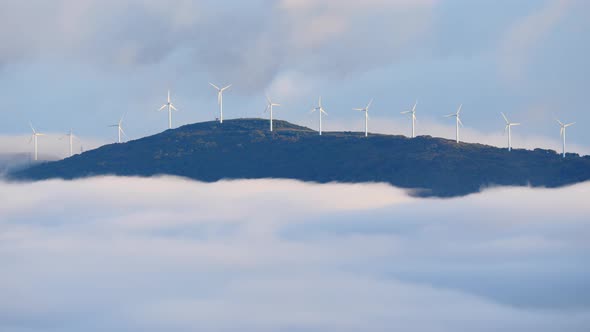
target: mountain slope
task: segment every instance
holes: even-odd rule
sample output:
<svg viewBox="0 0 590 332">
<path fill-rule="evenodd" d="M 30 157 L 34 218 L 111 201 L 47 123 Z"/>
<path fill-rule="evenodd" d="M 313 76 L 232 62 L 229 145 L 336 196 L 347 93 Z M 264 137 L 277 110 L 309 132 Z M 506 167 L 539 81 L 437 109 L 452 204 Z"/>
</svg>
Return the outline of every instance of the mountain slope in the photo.
<svg viewBox="0 0 590 332">
<path fill-rule="evenodd" d="M 244 178 L 285 178 L 321 182 L 387 182 L 399 187 L 421 189 L 420 195 L 445 197 L 463 195 L 479 191 L 483 186 L 500 185 L 525 185 L 555 187 L 590 180 L 590 157 L 570 154 L 565 160 L 553 151 L 537 149 L 533 151 L 517 149 L 509 152 L 505 149 L 478 144 L 462 143 L 458 144 L 450 140 L 425 136 L 410 139 L 402 136 L 370 135 L 367 139 L 361 133 L 341 132 L 329 132 L 320 137 L 315 131 L 283 121 L 274 121 L 275 132 L 268 132 L 268 120 L 256 119 L 226 120 L 222 125 L 214 121 L 188 125 L 152 136 L 121 144 L 112 144 L 60 161 L 41 164 L 11 174 L 12 179 L 35 180 L 54 178 L 71 179 L 90 176 L 111 174 L 116 175 L 150 176 L 162 174 L 177 175 L 205 181 Z"/>
</svg>

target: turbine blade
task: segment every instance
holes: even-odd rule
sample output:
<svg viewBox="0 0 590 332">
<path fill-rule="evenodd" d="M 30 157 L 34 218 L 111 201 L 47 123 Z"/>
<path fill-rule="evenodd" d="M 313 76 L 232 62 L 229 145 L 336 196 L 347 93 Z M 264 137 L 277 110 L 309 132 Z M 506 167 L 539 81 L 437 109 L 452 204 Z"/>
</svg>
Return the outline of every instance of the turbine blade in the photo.
<svg viewBox="0 0 590 332">
<path fill-rule="evenodd" d="M 36 131 L 31 122 L 29 122 L 30 128 L 32 129 L 33 133 L 36 133 Z"/>
<path fill-rule="evenodd" d="M 371 99 L 367 106 L 366 107 L 367 110 L 370 108 L 374 100 L 375 99 Z"/>
<path fill-rule="evenodd" d="M 178 111 L 178 109 L 172 104 L 170 104 L 170 106 L 173 110 Z"/>
<path fill-rule="evenodd" d="M 221 89 L 221 91 L 224 91 L 228 89 L 233 85 L 231 84 Z"/>
<path fill-rule="evenodd" d="M 458 115 L 454 114 L 450 114 L 448 115 L 443 116 L 445 117 L 455 117 Z"/>
<path fill-rule="evenodd" d="M 167 106 L 168 105 L 164 105 L 157 111 L 161 111 L 164 110 Z"/>
<path fill-rule="evenodd" d="M 400 112 L 400 114 L 408 114 L 413 112 L 411 111 L 402 111 L 404 112 Z"/>
<path fill-rule="evenodd" d="M 514 126 L 518 126 L 522 124 L 520 123 L 511 123 L 510 125 Z"/>
<path fill-rule="evenodd" d="M 282 106 L 280 105 L 282 104 L 274 103 L 270 105 L 278 107 Z"/>
<path fill-rule="evenodd" d="M 414 113 L 415 113 L 418 102 L 419 101 L 416 101 L 413 107 L 411 112 Z"/>
<path fill-rule="evenodd" d="M 556 122 L 561 126 L 565 125 L 560 121 L 561 120 L 556 119 Z"/>
<path fill-rule="evenodd" d="M 365 111 L 365 109 L 363 108 L 355 108 L 352 110 L 359 111 Z"/>
<path fill-rule="evenodd" d="M 462 106 L 464 105 L 461 104 L 458 109 L 456 113 L 457 115 L 460 114 L 460 113 L 462 109 Z"/>
<path fill-rule="evenodd" d="M 568 127 L 574 125 L 576 122 L 572 123 L 570 123 L 565 125 L 564 127 Z"/>
<path fill-rule="evenodd" d="M 459 124 L 463 127 L 464 126 L 460 118 L 458 117 L 457 116 L 457 120 Z"/>
<path fill-rule="evenodd" d="M 214 84 L 212 83 L 208 83 L 215 88 L 215 89 L 220 90 L 220 88 Z"/>
<path fill-rule="evenodd" d="M 501 112 L 502 117 L 503 117 L 507 124 L 511 123 L 509 121 L 503 112 Z"/>
</svg>

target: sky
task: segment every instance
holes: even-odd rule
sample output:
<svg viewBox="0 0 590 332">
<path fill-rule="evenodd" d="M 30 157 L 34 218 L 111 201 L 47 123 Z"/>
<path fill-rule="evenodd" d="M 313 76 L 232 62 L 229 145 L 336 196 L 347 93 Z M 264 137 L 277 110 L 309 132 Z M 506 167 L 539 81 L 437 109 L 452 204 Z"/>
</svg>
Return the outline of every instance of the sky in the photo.
<svg viewBox="0 0 590 332">
<path fill-rule="evenodd" d="M 284 106 L 275 110 L 276 117 L 315 128 L 318 116 L 308 112 L 322 95 L 328 115 L 324 122 L 325 130 L 363 130 L 364 116 L 351 108 L 363 107 L 374 97 L 369 124 L 370 131 L 409 135 L 410 119 L 400 114 L 418 101 L 417 133 L 453 138 L 455 123 L 445 117 L 463 103 L 464 140 L 504 146 L 507 140 L 500 112 L 505 112 L 511 121 L 523 123 L 513 131 L 514 147 L 560 149 L 559 128 L 554 118 L 577 124 L 567 130 L 569 150 L 589 155 L 590 131 L 584 129 L 590 122 L 586 98 L 590 79 L 588 32 L 590 5 L 586 0 L 362 0 L 229 0 L 224 2 L 208 0 L 57 0 L 49 2 L 42 0 L 5 0 L 0 3 L 0 19 L 6 28 L 0 31 L 0 90 L 4 96 L 0 114 L 0 152 L 28 152 L 33 148 L 28 144 L 29 124 L 50 135 L 39 141 L 41 153 L 65 156 L 68 144 L 57 139 L 72 128 L 88 148 L 116 140 L 116 129 L 107 127 L 123 117 L 129 139 L 158 133 L 167 128 L 167 114 L 156 111 L 165 102 L 168 88 L 179 111 L 173 114 L 174 126 L 213 119 L 217 116 L 216 91 L 207 83 L 234 84 L 224 97 L 225 118 L 265 117 L 265 93 Z"/>
<path fill-rule="evenodd" d="M 317 184 L 286 180 L 242 180 L 205 183 L 172 177 L 139 178 L 101 177 L 70 181 L 53 180 L 30 183 L 6 182 L 0 178 L 0 332 L 148 331 L 291 332 L 386 332 L 394 328 L 410 332 L 475 331 L 586 331 L 590 324 L 589 207 L 590 182 L 557 189 L 487 188 L 482 192 L 453 199 L 418 198 L 388 184 Z M 463 104 L 463 140 L 504 146 L 502 110 L 511 121 L 523 123 L 513 131 L 514 147 L 560 149 L 559 129 L 554 118 L 577 123 L 567 131 L 568 150 L 590 155 L 586 87 L 590 86 L 589 2 L 584 0 L 229 0 L 4 0 L 0 2 L 0 90 L 4 97 L 0 113 L 0 173 L 5 165 L 24 161 L 9 155 L 31 153 L 29 122 L 46 135 L 39 140 L 41 159 L 65 158 L 68 149 L 64 134 L 71 129 L 79 136 L 73 150 L 93 148 L 115 140 L 117 131 L 107 127 L 122 119 L 129 140 L 155 134 L 167 129 L 167 114 L 158 111 L 170 89 L 178 112 L 174 113 L 174 126 L 217 118 L 216 92 L 208 83 L 233 84 L 224 97 L 225 118 L 264 117 L 265 93 L 283 105 L 275 110 L 276 117 L 316 129 L 317 115 L 309 112 L 321 94 L 327 111 L 323 129 L 362 131 L 364 116 L 352 110 L 374 100 L 369 123 L 370 132 L 409 135 L 410 119 L 400 114 L 418 101 L 417 134 L 454 138 L 454 122 L 443 117 Z"/>
<path fill-rule="evenodd" d="M 588 262 L 590 227 L 589 182 L 561 189 L 491 188 L 481 193 L 455 199 L 423 199 L 409 196 L 405 191 L 383 184 L 315 184 L 286 180 L 249 180 L 202 183 L 173 177 L 151 178 L 104 177 L 65 182 L 57 180 L 29 183 L 0 183 L 0 332 L 149 331 L 323 331 L 391 331 L 391 327 L 408 332 L 476 331 L 586 331 L 590 323 L 590 270 Z"/>
</svg>

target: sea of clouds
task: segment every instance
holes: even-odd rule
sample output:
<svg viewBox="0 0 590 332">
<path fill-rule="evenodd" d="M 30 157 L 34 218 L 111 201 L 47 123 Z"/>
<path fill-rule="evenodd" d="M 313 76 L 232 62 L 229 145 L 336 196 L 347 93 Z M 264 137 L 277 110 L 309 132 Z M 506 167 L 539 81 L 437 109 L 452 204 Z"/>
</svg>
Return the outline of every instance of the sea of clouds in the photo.
<svg viewBox="0 0 590 332">
<path fill-rule="evenodd" d="M 149 178 L 104 177 L 66 182 L 57 180 L 29 183 L 0 182 L 0 332 L 33 331 L 371 331 L 586 331 L 590 323 L 590 269 L 588 262 L 590 227 L 590 182 L 560 189 L 498 188 L 461 198 L 443 200 L 415 198 L 402 190 L 383 184 L 313 184 L 287 180 L 254 180 L 224 181 L 208 184 L 173 177 Z"/>
</svg>

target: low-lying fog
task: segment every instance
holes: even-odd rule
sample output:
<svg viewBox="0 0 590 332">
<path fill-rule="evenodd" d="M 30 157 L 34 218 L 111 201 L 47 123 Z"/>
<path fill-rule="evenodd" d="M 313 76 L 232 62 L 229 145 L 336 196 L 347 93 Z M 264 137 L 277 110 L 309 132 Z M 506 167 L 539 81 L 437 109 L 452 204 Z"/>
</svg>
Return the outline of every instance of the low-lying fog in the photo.
<svg viewBox="0 0 590 332">
<path fill-rule="evenodd" d="M 151 179 L 108 177 L 66 182 L 58 180 L 34 183 L 0 183 L 0 331 L 323 331 L 586 331 L 590 323 L 590 268 L 588 264 L 590 229 L 590 183 L 554 190 L 519 188 L 499 188 L 462 198 L 446 200 L 413 198 L 401 190 L 384 184 L 333 184 L 321 185 L 282 180 L 229 181 L 207 184 L 171 177 Z"/>
</svg>

